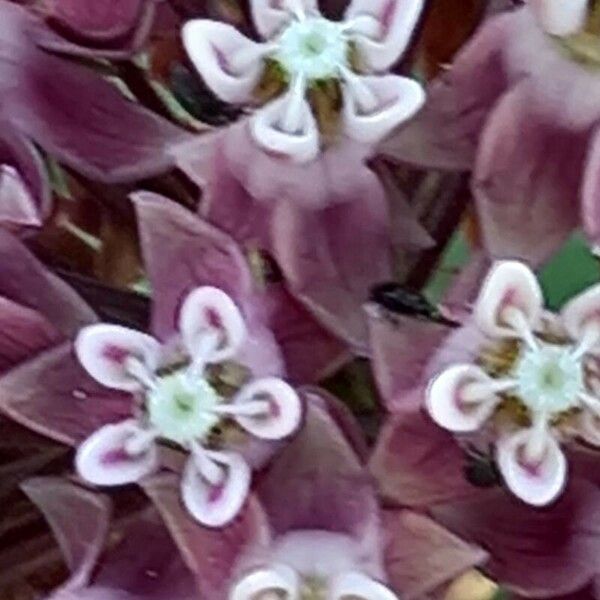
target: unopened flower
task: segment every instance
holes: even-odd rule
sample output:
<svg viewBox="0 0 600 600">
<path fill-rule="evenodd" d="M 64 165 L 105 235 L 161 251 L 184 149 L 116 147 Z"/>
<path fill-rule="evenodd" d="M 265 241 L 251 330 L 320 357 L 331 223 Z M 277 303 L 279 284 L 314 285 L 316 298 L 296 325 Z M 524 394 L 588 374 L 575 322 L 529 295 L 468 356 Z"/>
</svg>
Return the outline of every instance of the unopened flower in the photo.
<svg viewBox="0 0 600 600">
<path fill-rule="evenodd" d="M 184 299 L 179 318 L 180 344 L 170 352 L 151 336 L 118 326 L 99 324 L 83 329 L 75 343 L 77 356 L 86 370 L 104 386 L 132 393 L 132 419 L 102 427 L 79 447 L 76 459 L 78 473 L 86 480 L 97 485 L 120 485 L 137 481 L 160 468 L 156 441 L 165 440 L 184 448 L 190 455 L 182 479 L 182 499 L 190 513 L 199 521 L 210 526 L 220 526 L 234 518 L 246 499 L 250 483 L 250 467 L 240 454 L 222 448 L 218 441 L 219 429 L 232 422 L 259 439 L 278 440 L 290 435 L 299 424 L 302 412 L 300 399 L 293 389 L 279 378 L 265 378 L 247 382 L 233 392 L 215 369 L 236 357 L 245 340 L 246 332 L 242 315 L 231 298 L 217 288 L 203 287 L 195 290 Z"/>
<path fill-rule="evenodd" d="M 259 43 L 246 38 L 230 25 L 208 20 L 191 21 L 183 29 L 184 44 L 194 64 L 212 90 L 225 101 L 238 104 L 250 104 L 260 82 L 268 70 L 274 73 L 281 93 L 271 100 L 251 118 L 250 127 L 254 140 L 267 151 L 290 157 L 297 162 L 309 162 L 319 154 L 322 143 L 316 111 L 326 108 L 332 113 L 342 111 L 344 133 L 354 140 L 370 144 L 376 142 L 394 127 L 414 114 L 423 103 L 424 97 L 421 87 L 413 80 L 386 73 L 405 50 L 422 8 L 422 0 L 412 0 L 408 3 L 355 0 L 348 5 L 343 22 L 331 21 L 320 14 L 316 0 L 251 0 L 251 7 L 254 24 L 264 41 Z"/>
</svg>

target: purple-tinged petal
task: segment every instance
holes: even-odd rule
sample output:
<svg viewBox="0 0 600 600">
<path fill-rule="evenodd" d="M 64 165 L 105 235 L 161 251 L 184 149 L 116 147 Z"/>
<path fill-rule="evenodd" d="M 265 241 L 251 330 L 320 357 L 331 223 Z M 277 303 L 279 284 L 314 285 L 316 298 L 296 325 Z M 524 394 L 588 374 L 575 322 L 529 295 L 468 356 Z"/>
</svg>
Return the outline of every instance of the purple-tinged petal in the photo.
<svg viewBox="0 0 600 600">
<path fill-rule="evenodd" d="M 132 401 L 130 395 L 105 388 L 96 383 L 79 365 L 70 343 L 65 343 L 22 364 L 0 378 L 0 409 L 17 422 L 41 434 L 66 444 L 76 445 L 103 425 L 120 421 L 130 416 Z"/>
<path fill-rule="evenodd" d="M 584 174 L 583 185 L 581 190 L 582 196 L 582 212 L 581 216 L 585 232 L 594 245 L 600 245 L 600 203 L 598 200 L 600 197 L 600 130 L 597 126 L 593 132 L 586 161 Z"/>
<path fill-rule="evenodd" d="M 153 331 L 164 340 L 176 330 L 178 315 L 183 299 L 194 289 L 201 286 L 214 286 L 226 292 L 237 304 L 242 304 L 252 292 L 251 275 L 246 261 L 237 244 L 226 235 L 201 220 L 197 216 L 163 197 L 145 192 L 133 195 L 139 221 L 139 228 L 143 252 L 153 292 L 156 300 L 153 317 Z"/>
<path fill-rule="evenodd" d="M 306 399 L 307 403 L 318 407 L 327 413 L 341 431 L 361 462 L 366 462 L 369 453 L 369 449 L 363 432 L 353 413 L 346 404 L 331 394 L 320 388 L 312 386 L 305 386 L 299 390 Z"/>
<path fill-rule="evenodd" d="M 156 505 L 179 549 L 186 564 L 196 577 L 198 587 L 203 598 L 210 600 L 225 600 L 228 593 L 228 584 L 237 564 L 246 552 L 251 552 L 268 544 L 270 539 L 269 527 L 264 514 L 258 502 L 251 496 L 238 516 L 232 523 L 221 529 L 211 529 L 201 526 L 184 510 L 180 500 L 179 482 L 177 476 L 167 475 L 144 480 L 143 486 L 146 492 Z"/>
<path fill-rule="evenodd" d="M 39 226 L 48 215 L 51 209 L 51 191 L 43 161 L 34 145 L 13 128 L 9 121 L 1 121 L 0 129 L 0 221 L 14 226 Z"/>
<path fill-rule="evenodd" d="M 372 172 L 372 179 L 367 185 L 357 187 L 348 202 L 315 212 L 304 210 L 290 203 L 280 203 L 274 217 L 274 240 L 275 256 L 283 272 L 291 292 L 304 304 L 323 325 L 358 352 L 367 352 L 367 323 L 362 307 L 368 299 L 373 285 L 391 279 L 391 242 L 387 206 L 382 189 Z"/>
<path fill-rule="evenodd" d="M 320 529 L 348 534 L 364 535 L 377 521 L 377 503 L 369 477 L 342 433 L 330 416 L 315 404 L 309 403 L 307 407 L 306 422 L 297 436 L 276 458 L 257 485 L 257 493 L 263 504 L 275 531 L 280 534 L 295 529 Z"/>
<path fill-rule="evenodd" d="M 437 426 L 422 411 L 415 411 L 391 419 L 384 425 L 368 467 L 379 484 L 379 490 L 383 497 L 401 506 L 418 507 L 428 507 L 435 504 L 469 496 L 479 491 L 465 480 L 463 470 L 465 459 L 463 452 L 451 434 Z"/>
<path fill-rule="evenodd" d="M 396 161 L 434 168 L 465 170 L 472 168 L 481 130 L 491 108 L 508 84 L 502 61 L 502 47 L 512 26 L 511 15 L 502 15 L 488 21 L 458 55 L 448 72 L 432 83 L 427 92 L 428 100 L 424 108 L 413 121 L 393 134 L 379 146 L 378 151 Z"/>
<path fill-rule="evenodd" d="M 334 371 L 350 357 L 345 346 L 317 322 L 313 316 L 280 284 L 269 284 L 265 294 L 259 300 L 269 305 L 269 326 L 281 350 L 286 366 L 286 372 L 289 379 L 294 382 L 302 383 L 319 381 Z"/>
<path fill-rule="evenodd" d="M 487 558 L 487 553 L 480 548 L 464 541 L 454 535 L 426 516 L 406 510 L 389 510 L 384 512 L 383 526 L 386 542 L 384 556 L 389 582 L 403 600 L 420 599 L 423 595 L 434 591 L 439 587 L 450 582 L 464 572 L 482 564 Z"/>
<path fill-rule="evenodd" d="M 584 586 L 591 581 L 597 572 L 597 559 L 600 542 L 600 491 L 594 486 L 580 480 L 573 480 L 569 488 L 557 503 L 543 510 L 535 510 L 501 490 L 490 491 L 470 500 L 435 507 L 431 510 L 436 520 L 460 536 L 490 549 L 489 572 L 494 579 L 526 597 L 541 598 L 570 593 Z"/>
<path fill-rule="evenodd" d="M 537 266 L 556 251 L 579 222 L 579 190 L 589 131 L 576 129 L 570 130 L 553 123 L 546 117 L 531 110 L 528 82 L 524 81 L 502 97 L 489 119 L 483 132 L 472 183 L 487 252 L 494 258 L 519 258 Z"/>
<path fill-rule="evenodd" d="M 19 240 L 4 230 L 0 230 L 0 295 L 39 312 L 55 327 L 66 336 L 74 335 L 82 326 L 92 323 L 96 320 L 94 313 L 76 293 L 60 279 L 48 271 L 27 249 Z"/>
<path fill-rule="evenodd" d="M 97 41 L 106 41 L 124 37 L 136 25 L 143 8 L 144 0 L 43 0 L 43 8 L 46 16 L 75 35 Z"/>
<path fill-rule="evenodd" d="M 5 1 L 0 6 L 0 18 L 3 25 L 0 31 L 0 48 L 5 59 L 2 63 L 3 106 L 13 125 L 63 162 L 91 178 L 111 183 L 143 178 L 169 169 L 175 160 L 170 154 L 172 147 L 188 137 L 185 132 L 124 97 L 115 86 L 91 70 L 47 53 L 36 46 L 30 30 L 40 25 L 24 8 Z"/>
<path fill-rule="evenodd" d="M 378 388 L 387 409 L 393 413 L 414 408 L 404 404 L 412 398 L 410 392 L 424 381 L 426 368 L 432 356 L 449 333 L 449 327 L 438 323 L 407 317 L 397 317 L 391 318 L 383 314 L 374 306 L 369 306 L 368 310 L 372 364 Z"/>
<path fill-rule="evenodd" d="M 4 373 L 29 358 L 33 357 L 42 351 L 48 349 L 62 341 L 62 336 L 49 321 L 37 312 L 0 297 L 0 373 Z"/>
<path fill-rule="evenodd" d="M 22 485 L 22 489 L 45 516 L 59 544 L 72 575 L 63 588 L 74 590 L 86 585 L 89 581 L 94 567 L 104 544 L 107 533 L 111 509 L 110 503 L 106 497 L 81 488 L 63 479 L 47 477 L 30 479 Z"/>
</svg>

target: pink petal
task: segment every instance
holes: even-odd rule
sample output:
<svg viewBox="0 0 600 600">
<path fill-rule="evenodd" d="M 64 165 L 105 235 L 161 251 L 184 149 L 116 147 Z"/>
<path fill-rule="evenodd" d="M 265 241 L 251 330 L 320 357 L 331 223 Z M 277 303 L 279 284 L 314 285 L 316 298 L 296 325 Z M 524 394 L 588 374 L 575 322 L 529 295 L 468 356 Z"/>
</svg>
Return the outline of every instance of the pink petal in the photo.
<svg viewBox="0 0 600 600">
<path fill-rule="evenodd" d="M 219 98 L 229 103 L 242 103 L 251 100 L 253 91 L 259 82 L 264 67 L 263 57 L 260 53 L 261 45 L 247 38 L 231 25 L 209 20 L 200 19 L 186 22 L 182 31 L 183 44 L 192 62 L 208 86 Z M 236 65 L 243 56 L 243 68 Z"/>
<path fill-rule="evenodd" d="M 368 68 L 373 71 L 384 71 L 388 69 L 398 60 L 405 50 L 410 40 L 423 8 L 423 0 L 351 0 L 345 14 L 345 21 L 350 21 L 355 18 L 366 16 L 372 17 L 377 23 L 381 34 L 377 37 L 372 37 L 365 35 L 360 35 L 355 38 L 361 58 L 365 61 Z"/>
<path fill-rule="evenodd" d="M 581 481 L 572 481 L 568 490 L 556 504 L 544 510 L 535 510 L 501 490 L 482 493 L 470 500 L 434 507 L 433 516 L 437 521 L 462 537 L 490 549 L 490 561 L 487 567 L 491 577 L 524 597 L 552 597 L 570 593 L 586 585 L 596 573 L 596 567 L 589 557 L 597 555 L 600 541 L 600 493 L 595 487 Z"/>
<path fill-rule="evenodd" d="M 104 41 L 125 36 L 136 24 L 142 10 L 143 0 L 95 0 L 91 2 L 84 0 L 44 0 L 44 8 L 48 17 L 75 34 L 87 38 L 98 41 Z"/>
<path fill-rule="evenodd" d="M 52 202 L 50 186 L 42 159 L 35 147 L 7 122 L 1 124 L 0 145 L 0 215 L 0 221 L 13 226 L 23 227 L 40 226 L 42 222 L 49 214 Z"/>
<path fill-rule="evenodd" d="M 526 445 L 533 432 L 526 429 L 513 434 L 497 442 L 496 448 L 498 465 L 507 486 L 516 496 L 528 504 L 536 507 L 545 506 L 555 501 L 558 496 L 563 492 L 567 479 L 567 461 L 558 443 L 550 433 L 546 434 L 544 442 L 545 446 L 544 456 L 540 461 L 533 463 L 527 462 L 524 454 Z"/>
<path fill-rule="evenodd" d="M 359 352 L 366 352 L 367 324 L 361 307 L 368 300 L 372 285 L 391 279 L 391 243 L 387 208 L 382 189 L 372 172 L 371 178 L 362 181 L 347 202 L 318 212 L 303 210 L 289 203 L 280 204 L 275 215 L 274 230 L 274 244 L 275 256 L 282 269 L 291 291 L 314 315 L 323 325 Z"/>
<path fill-rule="evenodd" d="M 426 507 L 442 502 L 470 496 L 478 491 L 465 478 L 463 471 L 466 459 L 461 449 L 452 435 L 438 427 L 425 415 L 418 410 L 394 418 L 384 425 L 370 462 L 369 467 L 379 486 L 380 493 L 386 498 L 398 505 L 413 507 Z"/>
<path fill-rule="evenodd" d="M 80 477 L 89 483 L 100 486 L 116 486 L 136 482 L 157 470 L 159 466 L 158 450 L 154 442 L 143 452 L 132 457 L 126 450 L 126 443 L 141 431 L 139 425 L 134 421 L 129 420 L 112 425 L 106 425 L 94 433 L 78 447 L 75 462 L 77 471 Z"/>
<path fill-rule="evenodd" d="M 81 488 L 63 479 L 47 477 L 30 479 L 22 485 L 22 489 L 45 516 L 59 544 L 72 575 L 64 589 L 78 589 L 88 583 L 104 544 L 108 529 L 111 507 L 106 497 Z"/>
<path fill-rule="evenodd" d="M 181 308 L 179 319 L 179 330 L 182 335 L 187 348 L 192 357 L 202 335 L 217 331 L 220 342 L 217 349 L 208 357 L 208 362 L 220 362 L 233 358 L 244 342 L 247 336 L 246 325 L 239 309 L 233 300 L 224 292 L 218 288 L 207 286 L 197 288 L 186 297 Z"/>
<path fill-rule="evenodd" d="M 90 307 L 66 284 L 52 273 L 16 238 L 4 230 L 0 230 L 0 258 L 2 265 L 2 275 L 0 279 L 0 295 L 15 302 L 38 312 L 63 334 L 69 337 L 73 335 L 83 326 L 94 322 L 96 318 Z"/>
<path fill-rule="evenodd" d="M 463 541 L 424 515 L 406 510 L 389 510 L 384 513 L 383 529 L 386 539 L 385 556 L 386 570 L 391 584 L 401 599 L 422 598 L 424 594 L 433 592 L 439 587 L 450 582 L 467 570 L 482 565 L 487 558 L 487 553 L 480 548 Z"/>
<path fill-rule="evenodd" d="M 66 444 L 75 445 L 107 423 L 119 421 L 131 415 L 131 395 L 106 389 L 96 383 L 82 368 L 74 355 L 71 344 L 67 343 L 43 353 L 13 369 L 0 378 L 0 407 L 6 414 L 19 423 L 41 434 Z"/>
<path fill-rule="evenodd" d="M 354 97 L 351 85 L 346 84 L 344 88 L 344 123 L 346 132 L 348 136 L 360 142 L 367 143 L 374 143 L 378 142 L 393 129 L 408 120 L 421 108 L 425 101 L 425 94 L 420 84 L 411 79 L 394 75 L 385 76 L 365 76 L 359 78 L 377 99 L 379 105 L 372 111 L 366 112 L 361 110 L 360 104 Z"/>
<path fill-rule="evenodd" d="M 543 309 L 543 296 L 535 274 L 523 263 L 516 261 L 501 261 L 493 265 L 482 287 L 474 308 L 474 319 L 483 332 L 493 337 L 519 337 L 515 329 L 504 322 L 503 312 L 510 308 L 518 309 L 531 329 L 537 326 Z"/>
<path fill-rule="evenodd" d="M 4 373 L 22 362 L 59 343 L 63 338 L 50 322 L 36 311 L 29 309 L 4 298 L 0 297 L 0 373 Z"/>
<path fill-rule="evenodd" d="M 434 353 L 449 333 L 447 326 L 433 322 L 407 317 L 399 317 L 392 320 L 384 315 L 374 306 L 369 306 L 368 310 L 372 364 L 378 388 L 388 410 L 392 412 L 401 411 L 406 400 L 410 398 L 410 391 L 426 380 L 425 370 Z"/>
<path fill-rule="evenodd" d="M 184 472 L 181 486 L 183 503 L 192 516 L 201 524 L 208 527 L 220 528 L 232 522 L 240 512 L 248 497 L 251 477 L 251 470 L 240 454 L 229 452 L 206 451 L 207 458 L 221 467 L 225 472 L 225 477 L 223 482 L 217 486 L 212 485 L 204 479 L 197 469 L 194 459 L 190 458 L 187 463 Z"/>
<path fill-rule="evenodd" d="M 485 249 L 495 258 L 519 258 L 535 265 L 542 263 L 561 246 L 565 239 L 579 223 L 579 189 L 589 134 L 587 130 L 569 129 L 554 124 L 551 116 L 536 113 L 526 80 L 502 97 L 485 126 L 475 168 L 473 187 L 483 231 Z"/>
<path fill-rule="evenodd" d="M 562 36 L 567 36 L 579 32 L 584 26 L 588 13 L 589 5 L 587 0 L 572 0 L 568 3 L 561 0 L 530 0 L 529 5 L 539 21 L 544 30 L 551 35 Z"/>
<path fill-rule="evenodd" d="M 6 114 L 10 114 L 11 123 L 61 161 L 91 178 L 113 183 L 146 177 L 169 168 L 173 162 L 170 152 L 172 146 L 188 138 L 188 134 L 125 98 L 117 88 L 92 70 L 45 52 L 36 45 L 33 31 L 41 25 L 23 8 L 11 3 L 3 3 L 1 8 L 3 25 L 0 35 L 0 45 L 3 49 L 2 55 L 11 58 L 2 62 L 4 87 L 3 98 Z"/>
<path fill-rule="evenodd" d="M 584 168 L 582 189 L 581 187 L 582 217 L 583 225 L 585 232 L 594 245 L 600 244 L 600 210 L 597 200 L 600 189 L 600 130 L 597 129 L 592 132 L 592 135 Z"/>
<path fill-rule="evenodd" d="M 291 21 L 292 13 L 285 8 L 286 0 L 250 0 L 250 5 L 253 22 L 257 30 L 263 38 L 269 39 L 276 35 L 285 25 Z M 306 11 L 312 12 L 318 10 L 318 4 L 317 0 L 301 0 L 300 3 Z"/>
<path fill-rule="evenodd" d="M 427 92 L 427 102 L 422 112 L 409 124 L 392 135 L 380 145 L 379 151 L 394 160 L 432 168 L 455 170 L 466 170 L 472 168 L 481 130 L 492 107 L 507 85 L 507 76 L 504 68 L 502 50 L 506 37 L 513 30 L 512 15 L 502 15 L 488 21 L 465 47 L 458 54 L 451 69 L 431 84 Z"/>
<path fill-rule="evenodd" d="M 296 383 L 317 382 L 333 372 L 350 357 L 344 345 L 322 327 L 302 305 L 280 284 L 268 285 L 267 293 L 261 298 L 262 302 L 269 305 L 269 325 L 284 357 L 288 379 Z"/>
<path fill-rule="evenodd" d="M 276 440 L 284 438 L 292 434 L 298 427 L 302 418 L 303 408 L 302 403 L 296 391 L 289 385 L 281 379 L 271 377 L 255 380 L 244 386 L 232 401 L 241 408 L 246 403 L 256 401 L 268 401 L 270 408 L 267 415 L 251 416 L 235 416 L 236 421 L 247 431 L 258 438 L 268 440 Z"/>
<path fill-rule="evenodd" d="M 308 404 L 305 424 L 294 440 L 279 454 L 258 484 L 257 490 L 274 529 L 281 534 L 294 529 L 322 529 L 344 533 L 362 535 L 373 523 L 377 508 L 374 492 L 364 469 L 338 427 L 325 411 L 313 404 Z"/>
<path fill-rule="evenodd" d="M 141 242 L 145 261 L 154 295 L 159 300 L 155 303 L 152 330 L 162 339 L 170 337 L 177 328 L 177 320 L 181 304 L 188 293 L 199 286 L 214 286 L 224 291 L 237 303 L 243 303 L 252 290 L 252 278 L 245 259 L 238 246 L 231 238 L 199 219 L 193 214 L 165 198 L 151 193 L 144 192 L 133 195 L 138 217 Z"/>
<path fill-rule="evenodd" d="M 81 330 L 75 342 L 75 351 L 78 359 L 85 370 L 97 381 L 107 387 L 114 389 L 133 392 L 138 391 L 141 386 L 140 382 L 128 372 L 128 360 L 137 359 L 152 374 L 158 367 L 160 359 L 161 345 L 151 336 L 122 326 L 106 324 L 97 324 L 85 328 Z"/>
<path fill-rule="evenodd" d="M 145 480 L 143 487 L 158 508 L 187 565 L 196 577 L 201 596 L 210 600 L 222 600 L 228 593 L 228 587 L 237 564 L 242 560 L 245 554 L 266 547 L 270 539 L 270 533 L 265 516 L 260 506 L 253 497 L 249 499 L 239 516 L 230 525 L 217 530 L 204 527 L 197 523 L 185 510 L 180 501 L 180 494 L 177 476 L 167 475 Z"/>
</svg>

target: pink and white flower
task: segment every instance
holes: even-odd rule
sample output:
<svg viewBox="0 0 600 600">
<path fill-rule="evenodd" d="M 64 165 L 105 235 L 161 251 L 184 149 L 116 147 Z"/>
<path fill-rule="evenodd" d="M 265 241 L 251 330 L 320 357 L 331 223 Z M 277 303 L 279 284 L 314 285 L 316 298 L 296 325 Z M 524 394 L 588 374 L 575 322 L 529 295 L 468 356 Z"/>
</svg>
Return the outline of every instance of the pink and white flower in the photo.
<svg viewBox="0 0 600 600">
<path fill-rule="evenodd" d="M 437 424 L 457 434 L 469 434 L 490 428 L 495 443 L 497 464 L 506 484 L 511 491 L 528 504 L 542 506 L 551 503 L 561 494 L 567 479 L 567 461 L 560 447 L 561 442 L 574 437 L 582 438 L 594 445 L 599 445 L 600 401 L 597 372 L 597 355 L 600 342 L 600 286 L 594 287 L 569 302 L 558 316 L 544 312 L 542 292 L 533 273 L 523 263 L 512 261 L 496 263 L 485 281 L 473 311 L 474 323 L 486 339 L 473 360 L 448 366 L 431 380 L 426 395 L 427 410 Z"/>
<path fill-rule="evenodd" d="M 330 21 L 319 12 L 316 0 L 252 0 L 250 4 L 254 23 L 263 41 L 256 42 L 245 37 L 230 25 L 208 20 L 195 20 L 186 24 L 183 30 L 184 45 L 196 68 L 216 95 L 229 103 L 250 104 L 268 62 L 275 65 L 286 85 L 286 91 L 253 114 L 250 127 L 253 138 L 264 150 L 280 155 L 285 155 L 300 163 L 310 162 L 318 156 L 322 143 L 318 124 L 307 98 L 308 90 L 324 81 L 335 82 L 342 91 L 343 133 L 349 137 L 362 143 L 374 144 L 395 127 L 412 116 L 425 101 L 421 86 L 411 79 L 387 73 L 407 47 L 422 9 L 422 0 L 405 2 L 380 0 L 353 0 L 347 8 L 342 22 Z"/>
<path fill-rule="evenodd" d="M 179 314 L 179 339 L 164 346 L 150 335 L 116 325 L 98 324 L 82 329 L 75 343 L 75 351 L 83 367 L 99 383 L 109 388 L 131 393 L 133 401 L 131 419 L 102 427 L 79 446 L 76 458 L 77 471 L 84 480 L 97 485 L 120 485 L 137 481 L 159 469 L 158 441 L 163 440 L 184 448 L 191 454 L 184 469 L 181 490 L 184 505 L 197 520 L 209 526 L 219 527 L 233 519 L 247 498 L 252 471 L 241 454 L 221 448 L 214 440 L 219 428 L 231 421 L 256 438 L 267 440 L 279 440 L 288 436 L 298 427 L 302 414 L 301 402 L 294 389 L 279 378 L 270 377 L 249 381 L 234 391 L 214 372 L 215 368 L 235 359 L 245 340 L 246 330 L 242 314 L 231 298 L 220 289 L 206 286 L 196 289 L 185 298 Z"/>
</svg>

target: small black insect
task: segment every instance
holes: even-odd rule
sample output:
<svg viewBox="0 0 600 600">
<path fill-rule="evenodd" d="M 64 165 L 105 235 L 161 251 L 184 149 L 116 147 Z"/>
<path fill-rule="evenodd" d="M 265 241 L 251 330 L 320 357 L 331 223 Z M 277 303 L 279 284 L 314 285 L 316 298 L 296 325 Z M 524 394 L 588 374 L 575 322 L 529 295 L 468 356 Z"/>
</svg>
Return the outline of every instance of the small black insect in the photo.
<svg viewBox="0 0 600 600">
<path fill-rule="evenodd" d="M 483 488 L 490 488 L 501 484 L 501 475 L 493 455 L 493 450 L 491 445 L 487 452 L 480 450 L 473 445 L 469 445 L 465 454 L 466 462 L 463 468 L 463 472 L 467 481 L 476 487 Z"/>
<path fill-rule="evenodd" d="M 395 282 L 386 282 L 375 286 L 371 288 L 370 297 L 371 301 L 391 312 L 396 314 L 419 317 L 441 322 L 449 323 L 439 312 L 436 307 L 429 302 L 421 293 L 407 289 Z"/>
</svg>

